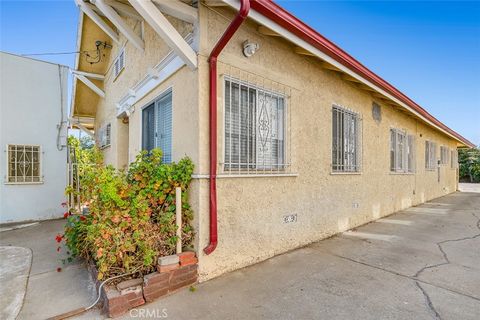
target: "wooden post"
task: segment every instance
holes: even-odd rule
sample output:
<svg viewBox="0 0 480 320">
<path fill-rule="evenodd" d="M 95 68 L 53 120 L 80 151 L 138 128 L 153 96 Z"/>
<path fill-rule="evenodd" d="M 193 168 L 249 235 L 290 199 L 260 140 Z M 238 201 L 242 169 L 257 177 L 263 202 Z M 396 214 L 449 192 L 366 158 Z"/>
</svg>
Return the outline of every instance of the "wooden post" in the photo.
<svg viewBox="0 0 480 320">
<path fill-rule="evenodd" d="M 178 254 L 182 252 L 181 228 L 182 226 L 182 206 L 181 193 L 181 189 L 180 187 L 176 187 L 176 221 L 177 229 L 176 234 L 177 238 L 176 249 L 176 253 Z"/>
</svg>

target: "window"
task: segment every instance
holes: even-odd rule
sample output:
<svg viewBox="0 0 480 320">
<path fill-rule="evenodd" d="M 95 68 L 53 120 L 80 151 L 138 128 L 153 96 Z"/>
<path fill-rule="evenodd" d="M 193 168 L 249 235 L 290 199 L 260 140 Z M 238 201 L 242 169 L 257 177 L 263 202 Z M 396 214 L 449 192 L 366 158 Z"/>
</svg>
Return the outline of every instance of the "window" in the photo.
<svg viewBox="0 0 480 320">
<path fill-rule="evenodd" d="M 435 143 L 430 141 L 426 141 L 425 144 L 425 168 L 428 170 L 434 170 L 436 167 L 436 145 Z"/>
<path fill-rule="evenodd" d="M 162 161 L 165 163 L 172 163 L 172 91 L 168 90 L 152 103 L 143 109 L 142 114 L 142 149 L 149 151 L 155 148 L 160 148 L 163 153 L 163 157 Z"/>
<path fill-rule="evenodd" d="M 451 152 L 451 168 L 454 169 L 458 168 L 458 151 L 456 149 L 452 149 Z"/>
<path fill-rule="evenodd" d="M 448 157 L 449 151 L 448 147 L 442 146 L 440 148 L 440 163 L 444 165 L 448 164 Z"/>
<path fill-rule="evenodd" d="M 338 106 L 333 106 L 332 111 L 332 135 L 333 139 L 332 146 L 332 170 L 335 172 L 359 172 L 361 168 L 361 120 L 359 114 Z"/>
<path fill-rule="evenodd" d="M 111 144 L 111 124 L 109 123 L 100 128 L 98 134 L 99 148 L 102 149 L 109 147 Z"/>
<path fill-rule="evenodd" d="M 409 173 L 413 173 L 414 171 L 415 156 L 414 155 L 414 135 L 409 135 L 404 131 L 396 129 L 391 129 L 390 132 L 391 143 L 390 146 L 390 168 L 391 172 Z"/>
<path fill-rule="evenodd" d="M 225 132 L 224 139 L 225 143 L 224 166 L 224 171 L 248 171 L 253 170 L 260 173 L 268 171 L 269 173 L 283 170 L 287 167 L 285 150 L 286 146 L 285 131 L 286 109 L 284 96 L 264 89 L 260 89 L 240 81 L 228 78 L 225 82 Z"/>
<path fill-rule="evenodd" d="M 114 62 L 113 69 L 114 74 L 114 78 L 117 78 L 125 66 L 125 48 L 122 48 L 120 52 L 116 58 Z"/>
<path fill-rule="evenodd" d="M 8 161 L 7 178 L 6 183 L 35 183 L 42 182 L 41 169 L 41 151 L 40 146 L 24 145 L 7 145 L 7 157 Z"/>
</svg>

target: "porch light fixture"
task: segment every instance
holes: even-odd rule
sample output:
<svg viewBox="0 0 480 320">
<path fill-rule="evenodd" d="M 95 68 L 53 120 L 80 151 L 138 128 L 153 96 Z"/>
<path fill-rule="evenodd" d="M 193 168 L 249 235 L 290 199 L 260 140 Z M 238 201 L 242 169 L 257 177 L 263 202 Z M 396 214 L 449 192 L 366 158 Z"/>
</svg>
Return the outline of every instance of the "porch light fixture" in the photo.
<svg viewBox="0 0 480 320">
<path fill-rule="evenodd" d="M 259 48 L 259 44 L 250 42 L 247 39 L 243 44 L 243 52 L 244 56 L 248 58 L 254 55 Z"/>
</svg>

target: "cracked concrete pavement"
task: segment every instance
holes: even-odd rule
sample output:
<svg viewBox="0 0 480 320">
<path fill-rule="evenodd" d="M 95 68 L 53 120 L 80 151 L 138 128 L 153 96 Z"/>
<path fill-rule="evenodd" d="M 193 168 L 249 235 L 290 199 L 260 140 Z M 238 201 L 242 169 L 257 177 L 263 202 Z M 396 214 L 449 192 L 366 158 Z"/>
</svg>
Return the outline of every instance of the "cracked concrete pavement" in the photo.
<svg viewBox="0 0 480 320">
<path fill-rule="evenodd" d="M 468 188 L 476 192 L 457 192 L 416 207 L 404 210 L 346 233 L 304 247 L 198 285 L 195 292 L 184 290 L 160 300 L 143 306 L 120 319 L 137 318 L 141 311 L 145 315 L 166 312 L 170 319 L 402 319 L 480 320 L 480 185 L 473 185 Z M 98 310 L 93 310 L 75 319 L 103 319 Z"/>
<path fill-rule="evenodd" d="M 403 319 L 475 320 L 480 319 L 480 185 L 470 185 L 467 190 L 479 192 L 457 192 L 416 207 L 407 209 L 345 233 L 275 257 L 263 262 L 197 285 L 194 293 L 187 289 L 136 309 L 119 319 L 144 318 L 163 318 L 166 313 L 170 319 Z M 33 248 L 33 263 L 24 306 L 17 319 L 41 319 L 89 304 L 94 298 L 90 278 L 81 265 L 75 264 L 65 267 L 63 272 L 57 273 L 53 270 L 58 261 L 53 236 L 61 230 L 61 222 L 43 222 L 37 229 L 2 232 L 0 242 Z M 104 319 L 99 310 L 95 309 L 73 319 Z"/>
</svg>

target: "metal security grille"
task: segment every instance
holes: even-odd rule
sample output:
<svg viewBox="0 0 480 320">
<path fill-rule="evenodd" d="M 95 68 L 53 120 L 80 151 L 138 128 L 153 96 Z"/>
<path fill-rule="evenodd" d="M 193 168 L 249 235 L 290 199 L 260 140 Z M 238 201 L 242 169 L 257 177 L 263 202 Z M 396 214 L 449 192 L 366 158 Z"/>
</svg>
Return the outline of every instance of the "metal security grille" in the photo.
<svg viewBox="0 0 480 320">
<path fill-rule="evenodd" d="M 451 150 L 451 168 L 454 169 L 458 168 L 458 151 L 456 149 L 452 149 L 454 150 Z"/>
<path fill-rule="evenodd" d="M 109 123 L 100 128 L 99 131 L 98 138 L 100 150 L 108 147 L 111 145 L 111 124 Z"/>
<path fill-rule="evenodd" d="M 444 165 L 448 164 L 448 157 L 449 151 L 448 147 L 442 146 L 440 148 L 440 163 Z"/>
<path fill-rule="evenodd" d="M 41 172 L 41 153 L 40 146 L 24 145 L 7 145 L 7 156 L 8 160 L 7 181 L 9 183 L 33 183 L 42 181 Z"/>
<path fill-rule="evenodd" d="M 415 160 L 414 151 L 414 135 L 408 135 L 405 131 L 397 129 L 390 129 L 390 137 L 391 141 L 390 152 L 390 170 L 393 172 L 407 173 L 405 172 L 414 173 L 414 164 Z"/>
<path fill-rule="evenodd" d="M 287 115 L 286 96 L 276 91 L 228 76 L 226 76 L 224 83 L 225 108 L 224 117 L 224 142 L 225 147 L 223 169 L 229 173 L 245 173 L 249 174 L 276 173 L 284 173 L 288 166 L 286 150 L 287 138 Z"/>
<path fill-rule="evenodd" d="M 335 172 L 359 172 L 361 169 L 361 119 L 359 114 L 345 108 L 333 105 L 332 110 L 332 135 L 333 139 L 332 144 L 332 170 Z"/>
<path fill-rule="evenodd" d="M 430 141 L 426 141 L 425 144 L 425 166 L 427 170 L 434 170 L 436 167 L 436 147 L 437 149 L 436 143 Z"/>
</svg>

